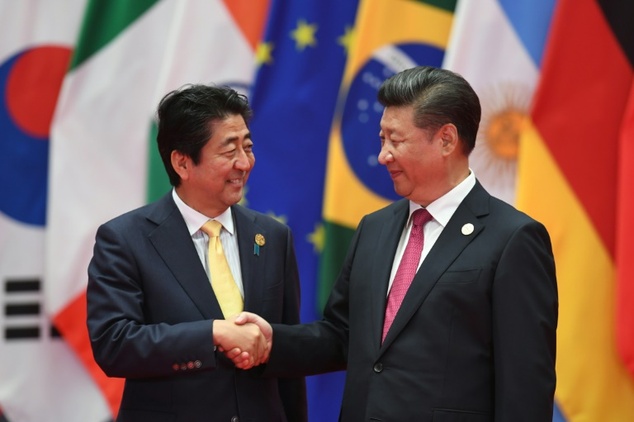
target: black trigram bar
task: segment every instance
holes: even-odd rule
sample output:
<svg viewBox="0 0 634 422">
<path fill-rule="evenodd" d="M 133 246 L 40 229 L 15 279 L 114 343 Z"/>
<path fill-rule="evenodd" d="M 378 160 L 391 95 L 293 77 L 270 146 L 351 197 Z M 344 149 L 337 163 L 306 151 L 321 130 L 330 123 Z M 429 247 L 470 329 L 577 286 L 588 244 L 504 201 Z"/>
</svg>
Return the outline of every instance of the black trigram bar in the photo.
<svg viewBox="0 0 634 422">
<path fill-rule="evenodd" d="M 4 304 L 4 313 L 6 317 L 4 331 L 4 339 L 9 340 L 39 339 L 42 333 L 39 324 L 23 325 L 16 325 L 15 321 L 10 321 L 14 317 L 36 317 L 41 318 L 42 308 L 40 294 L 42 285 L 40 279 L 28 278 L 20 279 L 14 278 L 5 281 L 4 286 L 7 300 Z M 25 295 L 29 296 L 34 295 L 29 302 L 17 302 L 13 300 L 13 295 Z M 51 325 L 49 334 L 53 338 L 60 338 L 59 332 Z"/>
<path fill-rule="evenodd" d="M 19 304 L 9 304 L 5 305 L 5 314 L 7 317 L 14 316 L 36 316 L 40 315 L 41 307 L 39 303 L 23 303 Z"/>
<path fill-rule="evenodd" d="M 36 326 L 30 327 L 9 327 L 5 328 L 5 339 L 9 340 L 28 339 L 36 339 L 40 337 L 40 328 Z"/>
<path fill-rule="evenodd" d="M 31 292 L 39 292 L 41 288 L 41 284 L 40 280 L 36 279 L 21 279 L 19 280 L 7 280 L 5 284 L 5 292 L 8 293 Z"/>
</svg>

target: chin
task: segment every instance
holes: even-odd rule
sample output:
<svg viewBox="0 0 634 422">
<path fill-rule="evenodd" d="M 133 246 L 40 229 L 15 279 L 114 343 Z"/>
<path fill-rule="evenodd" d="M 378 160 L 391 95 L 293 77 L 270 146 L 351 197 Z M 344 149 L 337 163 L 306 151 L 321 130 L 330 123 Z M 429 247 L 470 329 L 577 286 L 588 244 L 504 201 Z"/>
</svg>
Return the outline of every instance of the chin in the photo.
<svg viewBox="0 0 634 422">
<path fill-rule="evenodd" d="M 402 197 L 406 197 L 412 192 L 408 192 L 406 191 L 401 187 L 400 189 L 399 186 L 395 184 L 394 187 L 396 194 Z"/>
<path fill-rule="evenodd" d="M 239 204 L 244 201 L 243 200 L 244 198 L 242 194 L 239 195 L 234 197 L 232 201 L 231 201 L 233 205 L 238 204 Z"/>
</svg>

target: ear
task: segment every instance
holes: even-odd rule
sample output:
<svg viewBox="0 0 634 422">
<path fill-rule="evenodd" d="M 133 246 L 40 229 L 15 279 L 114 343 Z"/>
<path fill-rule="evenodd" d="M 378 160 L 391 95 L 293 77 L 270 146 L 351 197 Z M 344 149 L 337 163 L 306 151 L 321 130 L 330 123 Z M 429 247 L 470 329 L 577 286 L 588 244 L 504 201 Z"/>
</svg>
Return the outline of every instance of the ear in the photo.
<svg viewBox="0 0 634 422">
<path fill-rule="evenodd" d="M 186 155 L 176 150 L 172 150 L 170 158 L 171 158 L 171 164 L 176 173 L 180 176 L 181 180 L 187 180 L 192 164 L 190 158 Z"/>
<path fill-rule="evenodd" d="M 458 146 L 460 142 L 457 129 L 455 125 L 451 123 L 449 123 L 442 126 L 438 132 L 441 140 L 441 147 L 444 155 L 450 155 Z"/>
</svg>

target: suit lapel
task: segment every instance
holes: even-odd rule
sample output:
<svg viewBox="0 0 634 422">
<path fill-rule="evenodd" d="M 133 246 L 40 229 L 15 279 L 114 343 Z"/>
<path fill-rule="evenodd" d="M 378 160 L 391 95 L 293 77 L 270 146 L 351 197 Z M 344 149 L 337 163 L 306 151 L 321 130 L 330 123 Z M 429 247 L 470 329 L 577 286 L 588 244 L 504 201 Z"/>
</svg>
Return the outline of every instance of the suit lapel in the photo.
<svg viewBox="0 0 634 422">
<path fill-rule="evenodd" d="M 373 267 L 372 274 L 376 275 L 374 284 L 370 286 L 372 298 L 371 309 L 372 314 L 371 329 L 374 337 L 378 340 L 372 343 L 378 348 L 382 335 L 387 296 L 387 291 L 394 258 L 400 237 L 409 215 L 409 201 L 403 200 L 398 202 L 394 208 L 394 213 L 382 227 L 377 239 L 377 245 L 376 252 L 373 262 Z"/>
<path fill-rule="evenodd" d="M 147 218 L 157 224 L 156 229 L 149 234 L 148 238 L 173 275 L 175 280 L 180 284 L 205 319 L 218 318 L 222 313 L 220 307 L 215 297 L 204 268 L 201 263 L 183 218 L 171 197 L 171 192 L 158 202 L 156 206 Z"/>
<path fill-rule="evenodd" d="M 489 195 L 477 182 L 476 185 L 457 209 L 417 272 L 398 312 L 383 345 L 387 347 L 406 325 L 413 315 L 421 306 L 442 275 L 470 242 L 477 237 L 484 227 L 479 217 L 488 213 L 488 201 Z M 473 224 L 474 230 L 469 234 L 463 234 L 462 229 L 466 224 Z"/>
<path fill-rule="evenodd" d="M 265 277 L 265 265 L 267 261 L 267 250 L 266 246 L 260 247 L 257 253 L 254 249 L 256 234 L 260 234 L 267 238 L 267 232 L 260 226 L 256 222 L 256 216 L 240 206 L 233 206 L 232 212 L 236 228 L 237 235 L 243 286 L 244 290 L 244 309 L 256 313 L 260 312 L 261 301 L 258 299 L 263 297 L 263 293 Z"/>
</svg>

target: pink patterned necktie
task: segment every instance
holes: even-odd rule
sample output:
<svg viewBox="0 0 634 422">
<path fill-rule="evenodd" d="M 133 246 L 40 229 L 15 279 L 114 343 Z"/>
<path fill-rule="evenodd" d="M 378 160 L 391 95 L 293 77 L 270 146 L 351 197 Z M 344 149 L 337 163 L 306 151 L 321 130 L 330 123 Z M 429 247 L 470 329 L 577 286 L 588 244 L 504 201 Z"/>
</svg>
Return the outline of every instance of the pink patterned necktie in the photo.
<svg viewBox="0 0 634 422">
<path fill-rule="evenodd" d="M 426 209 L 418 209 L 412 214 L 413 226 L 410 233 L 409 239 L 397 271 L 388 296 L 383 328 L 382 341 L 383 342 L 410 285 L 417 271 L 424 242 L 424 234 L 423 229 L 425 224 L 433 218 Z"/>
</svg>

